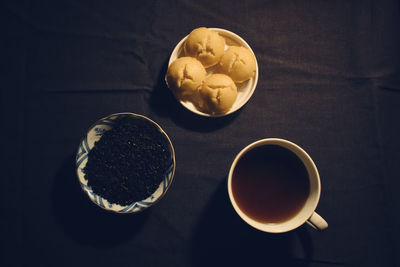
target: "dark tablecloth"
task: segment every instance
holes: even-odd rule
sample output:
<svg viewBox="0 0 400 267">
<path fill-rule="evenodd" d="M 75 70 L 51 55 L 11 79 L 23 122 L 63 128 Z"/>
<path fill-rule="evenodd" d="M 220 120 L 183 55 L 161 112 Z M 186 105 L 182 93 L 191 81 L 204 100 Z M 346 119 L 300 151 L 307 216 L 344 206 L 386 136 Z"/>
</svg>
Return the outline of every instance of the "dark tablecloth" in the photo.
<svg viewBox="0 0 400 267">
<path fill-rule="evenodd" d="M 400 156 L 399 126 L 400 106 L 400 6 L 398 1 L 153 1 L 2 1 L 1 7 L 1 126 L 2 174 L 0 179 L 1 207 L 1 266 L 255 266 L 334 266 L 399 266 L 400 208 L 399 186 Z M 177 165 L 174 181 L 165 197 L 151 209 L 138 215 L 114 215 L 94 206 L 79 188 L 75 172 L 74 159 L 80 139 L 94 121 L 112 113 L 126 111 L 146 115 L 160 124 L 171 138 L 175 148 Z M 322 192 L 317 211 L 330 223 L 327 230 L 318 232 L 306 225 L 289 233 L 274 235 L 257 231 L 241 221 L 232 208 L 226 190 L 227 174 L 234 157 L 245 145 L 267 136 L 285 138 L 302 146 L 313 158 L 321 174 Z M 260 74 L 257 88 L 249 102 L 239 111 L 227 117 L 210 119 L 190 113 L 175 100 L 163 81 L 169 56 L 177 41 L 199 26 L 224 28 L 237 33 L 249 43 L 257 57 Z"/>
</svg>

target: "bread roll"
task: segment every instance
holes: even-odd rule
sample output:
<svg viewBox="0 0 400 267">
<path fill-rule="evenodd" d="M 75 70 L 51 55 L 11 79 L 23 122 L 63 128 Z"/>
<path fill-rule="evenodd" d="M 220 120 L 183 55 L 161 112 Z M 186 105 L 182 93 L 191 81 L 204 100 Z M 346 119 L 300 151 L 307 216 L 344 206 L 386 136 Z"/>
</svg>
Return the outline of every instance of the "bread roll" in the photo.
<svg viewBox="0 0 400 267">
<path fill-rule="evenodd" d="M 224 53 L 225 45 L 225 39 L 216 32 L 204 27 L 200 27 L 192 31 L 187 38 L 184 44 L 184 51 L 185 55 L 197 58 L 204 66 L 206 68 L 216 65 L 220 60 Z"/>
<path fill-rule="evenodd" d="M 219 71 L 231 77 L 234 82 L 240 83 L 245 81 L 255 76 L 256 70 L 256 60 L 254 54 L 248 49 L 244 47 L 234 46 L 230 46 L 222 57 L 219 63 Z"/>
<path fill-rule="evenodd" d="M 182 100 L 188 100 L 196 94 L 198 89 L 206 75 L 206 71 L 203 65 L 197 59 L 190 57 L 181 57 L 172 62 L 168 69 L 166 76 L 166 80 L 168 87 L 172 90 L 176 97 Z"/>
<path fill-rule="evenodd" d="M 232 106 L 236 100 L 237 96 L 237 88 L 235 84 L 232 79 L 228 76 L 224 74 L 213 74 L 204 79 L 199 91 L 199 98 L 198 105 L 200 110 L 206 113 L 213 114 L 217 114 L 226 113 Z"/>
</svg>

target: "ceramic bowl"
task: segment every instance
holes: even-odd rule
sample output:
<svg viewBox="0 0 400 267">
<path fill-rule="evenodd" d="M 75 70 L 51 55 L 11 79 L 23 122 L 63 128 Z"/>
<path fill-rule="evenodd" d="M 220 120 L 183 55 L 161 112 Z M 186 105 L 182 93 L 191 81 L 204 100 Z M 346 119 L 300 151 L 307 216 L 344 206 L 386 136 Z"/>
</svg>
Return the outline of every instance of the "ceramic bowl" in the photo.
<svg viewBox="0 0 400 267">
<path fill-rule="evenodd" d="M 99 120 L 95 124 L 91 126 L 86 135 L 82 139 L 80 143 L 76 157 L 76 167 L 78 179 L 82 190 L 86 193 L 90 200 L 98 206 L 106 210 L 118 213 L 136 213 L 144 210 L 152 206 L 164 196 L 171 184 L 173 180 L 175 169 L 175 154 L 173 146 L 168 136 L 159 125 L 150 119 L 144 116 L 132 113 L 115 113 Z M 111 203 L 99 195 L 95 194 L 85 178 L 84 169 L 88 160 L 88 154 L 95 144 L 95 142 L 99 140 L 104 133 L 112 128 L 115 120 L 122 116 L 128 116 L 137 117 L 145 119 L 150 123 L 156 126 L 168 142 L 171 154 L 169 166 L 157 190 L 145 199 L 123 206 L 113 203 Z"/>
<path fill-rule="evenodd" d="M 240 83 L 236 83 L 238 91 L 237 99 L 233 105 L 230 110 L 225 113 L 221 114 L 211 114 L 205 113 L 199 110 L 192 102 L 188 101 L 184 101 L 177 99 L 185 108 L 192 112 L 202 116 L 209 117 L 220 117 L 228 115 L 238 110 L 246 104 L 249 100 L 253 94 L 256 88 L 258 80 L 259 73 L 258 64 L 256 58 L 256 72 L 254 77 L 244 82 Z M 242 38 L 238 35 L 230 31 L 224 29 L 216 28 L 208 28 L 218 33 L 219 35 L 225 38 L 226 43 L 225 50 L 227 50 L 229 46 L 242 46 L 248 49 L 255 55 L 253 51 L 247 42 Z M 177 44 L 171 54 L 169 59 L 168 66 L 175 60 L 180 57 L 184 57 L 184 51 L 183 46 L 188 36 L 187 35 Z M 206 68 L 207 76 L 215 72 L 217 66 L 213 66 L 215 67 Z"/>
</svg>

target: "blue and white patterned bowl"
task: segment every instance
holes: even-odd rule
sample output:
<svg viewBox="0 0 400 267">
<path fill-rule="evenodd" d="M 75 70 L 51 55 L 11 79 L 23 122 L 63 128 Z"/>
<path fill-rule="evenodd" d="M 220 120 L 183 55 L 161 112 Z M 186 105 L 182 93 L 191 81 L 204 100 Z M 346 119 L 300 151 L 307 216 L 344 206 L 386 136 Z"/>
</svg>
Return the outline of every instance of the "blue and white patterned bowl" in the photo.
<svg viewBox="0 0 400 267">
<path fill-rule="evenodd" d="M 175 154 L 173 146 L 168 136 L 158 124 L 145 116 L 132 113 L 115 113 L 99 120 L 89 129 L 85 137 L 81 140 L 76 157 L 76 161 L 77 175 L 82 189 L 95 204 L 103 209 L 118 213 L 134 213 L 142 211 L 153 205 L 164 196 L 172 182 L 175 170 Z M 171 155 L 170 161 L 170 165 L 165 174 L 163 180 L 156 191 L 146 199 L 129 204 L 130 205 L 123 206 L 109 202 L 102 197 L 94 193 L 90 186 L 88 186 L 83 169 L 85 168 L 88 158 L 88 153 L 93 147 L 95 142 L 99 140 L 103 133 L 111 129 L 115 120 L 122 116 L 130 116 L 144 118 L 150 123 L 156 126 L 169 142 Z"/>
</svg>

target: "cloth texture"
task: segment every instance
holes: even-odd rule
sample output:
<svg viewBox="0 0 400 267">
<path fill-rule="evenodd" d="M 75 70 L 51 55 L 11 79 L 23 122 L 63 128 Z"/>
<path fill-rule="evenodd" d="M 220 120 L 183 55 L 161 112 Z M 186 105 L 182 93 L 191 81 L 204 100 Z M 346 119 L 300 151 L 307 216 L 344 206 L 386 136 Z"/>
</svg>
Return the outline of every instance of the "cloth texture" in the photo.
<svg viewBox="0 0 400 267">
<path fill-rule="evenodd" d="M 194 1 L 190 0 L 168 1 L 60 1 L 4 1 L 0 4 L 2 65 L 0 106 L 2 115 L 1 140 L 3 173 L 0 180 L 2 242 L 0 266 L 175 266 L 383 266 L 399 266 L 400 210 L 399 186 L 400 140 L 400 30 L 400 5 L 398 1 Z M 74 162 L 80 140 L 95 121 L 115 112 L 131 112 L 145 115 L 157 122 L 169 135 L 176 151 L 176 170 L 173 183 L 162 200 L 145 212 L 133 215 L 118 215 L 104 211 L 92 204 L 79 187 Z M 321 197 L 316 211 L 329 222 L 329 229 L 317 231 L 306 225 L 285 234 L 269 234 L 253 229 L 239 218 L 230 204 L 227 189 L 227 175 L 233 159 L 242 148 L 254 141 L 271 137 L 285 138 L 301 146 L 314 160 L 321 176 Z M 164 81 L 169 57 L 176 44 L 192 30 L 201 26 L 228 29 L 245 39 L 255 53 L 259 68 L 259 80 L 254 94 L 244 107 L 229 116 L 218 118 L 201 117 L 185 109 L 173 96 Z"/>
</svg>

